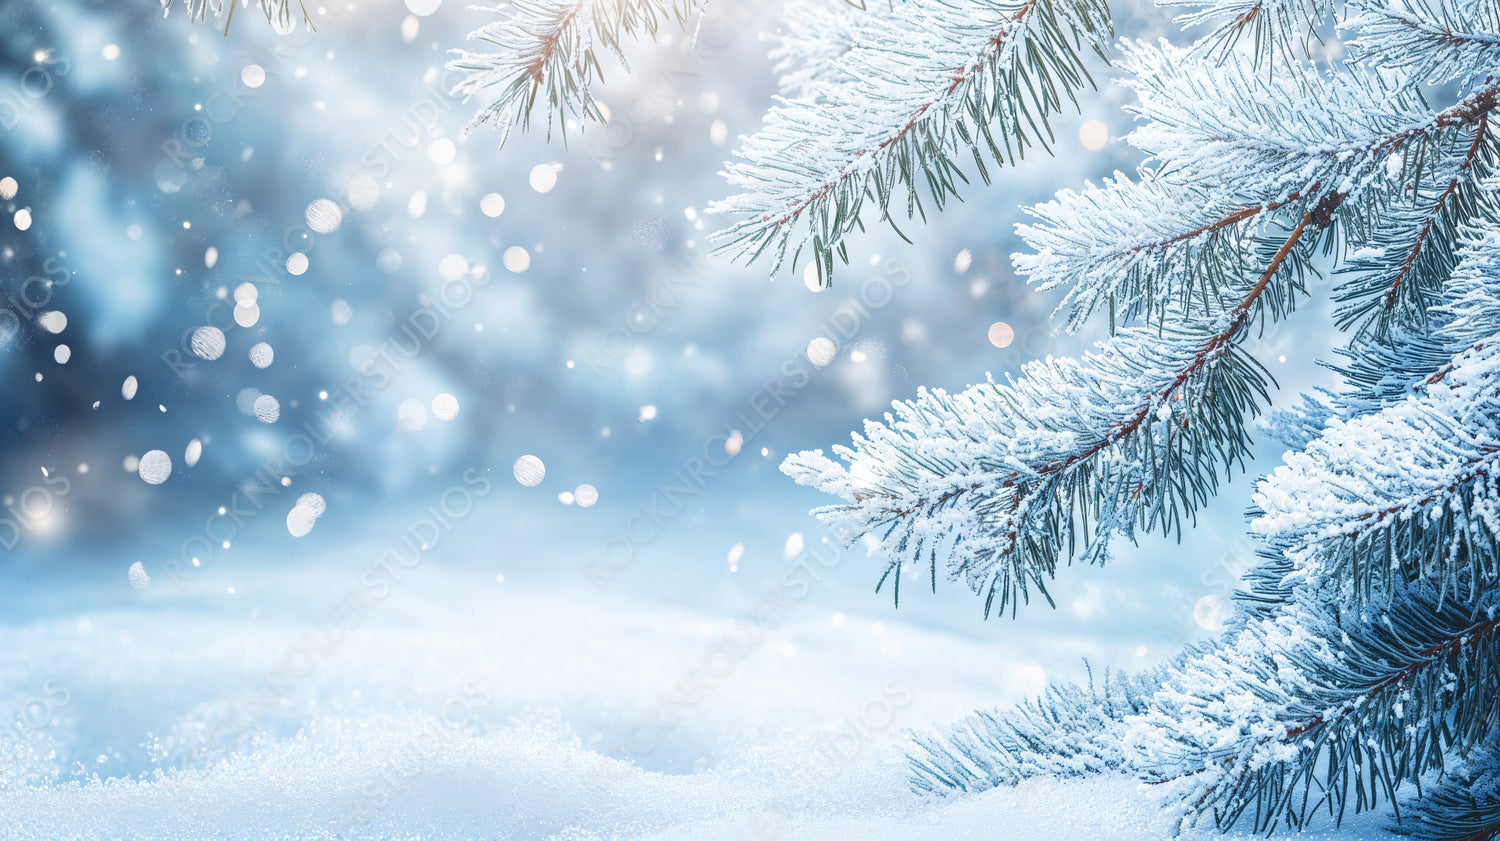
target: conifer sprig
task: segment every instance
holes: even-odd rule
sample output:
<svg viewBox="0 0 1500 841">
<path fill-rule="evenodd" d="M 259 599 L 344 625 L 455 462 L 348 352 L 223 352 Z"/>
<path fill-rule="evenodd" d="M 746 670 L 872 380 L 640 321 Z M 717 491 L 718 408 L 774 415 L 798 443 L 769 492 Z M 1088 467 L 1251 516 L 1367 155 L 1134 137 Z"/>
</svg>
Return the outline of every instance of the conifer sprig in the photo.
<svg viewBox="0 0 1500 841">
<path fill-rule="evenodd" d="M 1276 279 L 1295 275 L 1309 258 L 1304 235 L 1329 224 L 1339 202 L 1335 196 L 1306 212 L 1238 303 L 1213 317 L 1167 328 L 1122 330 L 1081 361 L 1049 360 L 1028 365 L 1021 380 L 974 387 L 958 395 L 926 391 L 881 423 L 868 422 L 852 448 L 835 448 L 847 468 L 814 451 L 787 458 L 782 469 L 797 481 L 843 497 L 849 504 L 818 509 L 815 514 L 838 527 L 847 542 L 874 535 L 892 559 L 882 582 L 908 564 L 927 564 L 935 587 L 937 549 L 948 552 L 951 575 L 984 597 L 986 615 L 1028 602 L 1033 588 L 1050 601 L 1046 586 L 1061 561 L 1080 551 L 1086 563 L 1103 563 L 1111 535 L 1136 536 L 1137 529 L 1175 535 L 1249 451 L 1245 423 L 1265 404 L 1269 374 L 1237 346 Z"/>
<path fill-rule="evenodd" d="M 1282 826 L 1302 829 L 1320 810 L 1331 819 L 1400 801 L 1400 788 L 1445 765 L 1446 755 L 1468 756 L 1480 750 L 1500 720 L 1489 692 L 1500 683 L 1500 623 L 1493 598 L 1476 607 L 1443 597 L 1438 586 L 1424 581 L 1388 590 L 1390 598 L 1364 612 L 1344 613 L 1320 602 L 1305 588 L 1292 611 L 1250 623 L 1221 648 L 1168 668 L 1148 712 L 1127 723 L 1133 748 L 1157 759 L 1160 767 L 1142 772 L 1145 781 L 1165 785 L 1190 816 L 1207 814 L 1225 830 L 1247 818 L 1256 831 L 1267 832 Z"/>
<path fill-rule="evenodd" d="M 1123 735 L 1124 722 L 1144 712 L 1160 683 L 1153 673 L 1138 676 L 1106 672 L 1100 685 L 1061 684 L 1049 687 L 1041 697 L 1005 711 L 980 711 L 938 732 L 916 733 L 912 758 L 912 790 L 922 794 L 974 793 L 1018 783 L 1035 776 L 1083 775 L 1137 772 L 1135 757 L 1125 746 Z"/>
<path fill-rule="evenodd" d="M 279 32 L 290 32 L 299 18 L 294 18 L 294 7 L 300 14 L 300 19 L 311 31 L 316 28 L 303 0 L 255 0 L 255 4 L 265 15 L 267 21 Z M 236 5 L 250 5 L 248 0 L 183 0 L 188 19 L 193 21 L 224 20 L 226 36 L 232 21 Z M 164 17 L 170 14 L 174 0 L 159 0 Z"/>
<path fill-rule="evenodd" d="M 1350 16 L 1345 25 L 1356 37 L 1349 39 L 1349 48 L 1355 61 L 1404 71 L 1433 83 L 1457 80 L 1465 84 L 1482 80 L 1500 61 L 1500 6 L 1486 0 L 1471 3 L 1464 0 L 1408 0 L 1399 6 L 1367 0 L 1356 0 L 1349 5 Z"/>
<path fill-rule="evenodd" d="M 1326 0 L 1194 0 L 1166 0 L 1162 5 L 1183 6 L 1195 9 L 1175 18 L 1184 27 L 1211 26 L 1215 27 L 1194 45 L 1195 52 L 1214 58 L 1220 58 L 1240 52 L 1260 65 L 1276 59 L 1289 66 L 1309 56 L 1319 42 L 1318 27 L 1329 19 L 1331 8 Z"/>
<path fill-rule="evenodd" d="M 1402 822 L 1392 827 L 1395 832 L 1423 841 L 1489 841 L 1500 836 L 1500 730 L 1496 730 L 1483 748 L 1476 751 L 1457 767 L 1451 768 L 1434 784 L 1427 787 L 1422 796 L 1410 799 L 1403 810 Z"/>
<path fill-rule="evenodd" d="M 480 96 L 487 100 L 467 126 L 469 130 L 492 123 L 500 129 L 502 146 L 516 125 L 529 130 L 532 114 L 540 100 L 549 139 L 555 125 L 565 133 L 568 118 L 605 123 L 605 115 L 592 95 L 591 86 L 604 78 L 600 52 L 609 52 L 628 68 L 622 45 L 625 39 L 643 34 L 654 38 L 665 24 L 685 25 L 698 6 L 697 0 L 512 0 L 486 9 L 498 18 L 468 36 L 487 45 L 483 51 L 457 50 L 447 68 L 466 74 L 452 91 L 468 100 Z"/>
<path fill-rule="evenodd" d="M 939 0 L 929 3 L 902 3 L 888 14 L 866 16 L 857 25 L 849 48 L 834 66 L 841 79 L 816 86 L 812 97 L 783 101 L 768 114 L 763 130 L 745 140 L 725 172 L 732 186 L 745 191 L 713 206 L 713 210 L 742 218 L 716 236 L 722 248 L 749 262 L 768 254 L 772 274 L 806 247 L 823 286 L 831 282 L 835 255 L 845 258 L 844 239 L 873 218 L 897 226 L 903 200 L 906 220 L 925 215 L 924 197 L 938 210 L 956 196 L 965 178 L 960 164 L 968 158 L 987 182 L 991 176 L 986 164 L 1013 165 L 1030 147 L 1051 145 L 1050 122 L 1091 79 L 1079 53 L 1089 49 L 1102 56 L 1112 32 L 1103 0 L 1021 0 Z"/>
<path fill-rule="evenodd" d="M 1288 454 L 1286 464 L 1261 483 L 1254 500 L 1261 512 L 1251 526 L 1316 579 L 1340 585 L 1346 596 L 1367 599 L 1404 581 L 1423 578 L 1454 582 L 1461 574 L 1473 587 L 1449 596 L 1467 602 L 1500 583 L 1500 380 L 1500 340 L 1468 350 L 1421 385 L 1420 392 L 1383 411 L 1342 421 L 1334 420 L 1326 432 L 1302 452 Z"/>
<path fill-rule="evenodd" d="M 1493 196 L 1479 185 L 1493 174 L 1500 153 L 1490 128 L 1490 114 L 1485 112 L 1474 121 L 1471 139 L 1458 134 L 1448 149 L 1435 149 L 1427 166 L 1432 175 L 1413 186 L 1409 194 L 1392 199 L 1372 236 L 1353 254 L 1340 272 L 1349 278 L 1337 291 L 1336 299 L 1345 303 L 1337 315 L 1340 328 L 1374 331 L 1377 339 L 1385 339 L 1393 323 L 1419 328 L 1425 325 L 1429 308 L 1435 304 L 1446 281 L 1458 264 L 1463 231 L 1496 218 L 1497 208 Z"/>
</svg>

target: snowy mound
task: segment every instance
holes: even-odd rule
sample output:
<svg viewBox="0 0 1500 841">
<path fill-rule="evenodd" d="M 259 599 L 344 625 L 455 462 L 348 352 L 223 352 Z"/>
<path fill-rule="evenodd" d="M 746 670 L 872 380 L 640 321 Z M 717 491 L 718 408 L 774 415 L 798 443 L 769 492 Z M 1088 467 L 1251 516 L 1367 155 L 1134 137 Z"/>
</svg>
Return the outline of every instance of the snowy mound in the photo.
<svg viewBox="0 0 1500 841">
<path fill-rule="evenodd" d="M 0 838 L 101 839 L 501 838 L 505 839 L 882 838 L 1142 839 L 1170 837 L 1172 826 L 1149 792 L 1130 779 L 1032 783 L 968 798 L 926 799 L 907 789 L 904 730 L 949 719 L 1016 693 L 996 688 L 996 649 L 893 623 L 869 634 L 870 622 L 849 617 L 847 629 L 801 615 L 758 637 L 735 620 L 593 596 L 564 599 L 477 588 L 469 577 L 426 570 L 420 589 L 413 582 L 352 618 L 345 601 L 318 615 L 285 594 L 340 592 L 311 574 L 243 583 L 228 603 L 147 590 L 145 605 L 0 630 L 1 702 L 16 724 L 0 734 Z M 1312 838 L 1369 838 L 1379 825 L 1366 818 L 1361 825 Z M 324 615 L 317 624 L 281 616 Z"/>
</svg>

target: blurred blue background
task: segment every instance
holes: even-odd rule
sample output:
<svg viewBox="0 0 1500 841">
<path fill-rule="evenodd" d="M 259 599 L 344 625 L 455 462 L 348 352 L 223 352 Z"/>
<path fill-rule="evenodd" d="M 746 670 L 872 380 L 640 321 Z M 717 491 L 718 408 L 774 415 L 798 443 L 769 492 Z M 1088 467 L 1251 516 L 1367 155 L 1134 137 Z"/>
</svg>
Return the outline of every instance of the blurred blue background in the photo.
<svg viewBox="0 0 1500 841">
<path fill-rule="evenodd" d="M 1110 84 L 1057 124 L 1053 156 L 1038 153 L 925 224 L 906 225 L 915 245 L 876 225 L 850 243 L 851 263 L 825 292 L 711 255 L 708 235 L 729 221 L 704 213 L 727 189 L 717 174 L 741 134 L 753 133 L 776 91 L 762 36 L 775 28 L 775 3 L 716 4 L 695 33 L 633 46 L 631 73 L 609 63 L 598 93 L 612 124 L 552 137 L 518 133 L 501 149 L 493 130 L 462 131 L 478 104 L 449 97 L 444 61 L 490 14 L 450 3 L 423 17 L 387 0 L 318 11 L 319 31 L 279 35 L 253 12 L 239 15 L 228 32 L 140 2 L 6 2 L 0 10 L 1 175 L 16 179 L 16 194 L 0 204 L 0 261 L 11 320 L 0 315 L 0 481 L 9 525 L 0 524 L 0 621 L 19 622 L 92 607 L 148 610 L 183 599 L 237 617 L 294 610 L 287 594 L 235 592 L 236 581 L 271 569 L 363 569 L 465 475 L 486 477 L 493 487 L 427 556 L 482 586 L 545 593 L 603 592 L 729 614 L 783 577 L 793 533 L 810 547 L 824 538 L 807 509 L 828 502 L 777 472 L 787 452 L 835 444 L 921 385 L 955 390 L 1047 354 L 1077 353 L 1098 336 L 1055 336 L 1047 319 L 1056 298 L 1029 290 L 1009 269 L 1021 207 L 1140 162 L 1127 144 L 1126 93 Z M 1252 478 L 1240 476 L 1183 546 L 1150 538 L 1103 571 L 1067 569 L 1054 589 L 1060 606 L 984 623 L 979 600 L 941 579 L 935 597 L 912 580 L 897 614 L 873 587 L 884 563 L 861 552 L 811 595 L 825 609 L 887 616 L 975 640 L 1047 639 L 1067 656 L 1038 655 L 1047 674 L 1081 675 L 1080 652 L 1106 665 L 1142 666 L 1215 627 L 1234 576 L 1252 561 L 1240 528 Z M 1270 334 L 1256 346 L 1286 386 L 1316 382 L 1321 344 Z M 304 493 L 320 494 L 327 509 L 306 537 L 293 537 L 285 517 Z M 1158 11 L 1120 8 L 1116 27 L 1140 37 L 1165 29 Z M 159 448 L 173 463 L 162 485 L 142 481 L 136 459 Z M 212 362 L 192 352 L 194 330 L 219 327 L 226 347 Z M 529 453 L 546 466 L 536 487 L 513 479 L 515 460 Z M 836 343 L 836 359 L 814 366 L 808 344 L 822 336 Z M 248 282 L 258 311 L 248 327 L 233 320 Z M 256 419 L 254 399 L 265 394 L 280 406 L 274 424 Z M 438 395 L 452 395 L 459 411 L 448 421 L 433 414 Z M 139 561 L 152 582 L 131 588 L 126 569 Z M 268 368 L 249 360 L 258 342 L 275 351 Z M 40 315 L 64 313 L 66 328 L 51 333 Z M 989 335 L 998 321 L 1014 335 L 1002 348 Z M 597 505 L 579 505 L 579 485 L 597 489 Z M 193 467 L 183 457 L 192 440 L 203 448 Z M 127 376 L 139 383 L 134 400 L 121 396 Z"/>
</svg>

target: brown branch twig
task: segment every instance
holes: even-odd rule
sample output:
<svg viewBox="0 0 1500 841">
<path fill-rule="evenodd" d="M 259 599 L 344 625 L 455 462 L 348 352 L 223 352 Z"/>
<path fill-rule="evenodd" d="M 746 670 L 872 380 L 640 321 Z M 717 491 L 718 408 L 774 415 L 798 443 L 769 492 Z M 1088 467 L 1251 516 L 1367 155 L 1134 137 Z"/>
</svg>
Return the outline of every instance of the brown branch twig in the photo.
<svg viewBox="0 0 1500 841">
<path fill-rule="evenodd" d="M 1166 247 L 1226 228 L 1264 212 L 1274 211 L 1291 203 L 1301 197 L 1301 192 L 1294 191 L 1283 199 L 1242 208 L 1212 222 L 1203 224 L 1189 231 L 1161 240 L 1132 247 L 1121 253 L 1125 255 L 1131 255 L 1143 251 L 1154 250 Z M 1317 191 L 1318 185 L 1314 184 L 1310 190 Z"/>
</svg>

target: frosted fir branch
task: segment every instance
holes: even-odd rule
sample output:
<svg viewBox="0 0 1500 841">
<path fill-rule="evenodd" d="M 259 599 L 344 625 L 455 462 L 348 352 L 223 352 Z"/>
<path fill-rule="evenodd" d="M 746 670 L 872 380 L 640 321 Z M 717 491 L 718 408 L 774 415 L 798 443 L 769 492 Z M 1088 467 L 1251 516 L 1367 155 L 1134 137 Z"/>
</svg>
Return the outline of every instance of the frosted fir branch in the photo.
<svg viewBox="0 0 1500 841">
<path fill-rule="evenodd" d="M 1076 331 L 1098 309 L 1107 309 L 1112 326 L 1138 319 L 1157 324 L 1170 312 L 1207 314 L 1226 311 L 1242 296 L 1265 261 L 1256 246 L 1274 235 L 1278 246 L 1286 231 L 1275 224 L 1286 218 L 1297 219 L 1310 209 L 1300 193 L 1255 204 L 1237 203 L 1216 192 L 1169 181 L 1146 169 L 1134 181 L 1120 172 L 1099 187 L 1087 183 L 1082 191 L 1061 190 L 1053 201 L 1025 209 L 1038 222 L 1017 225 L 1017 233 L 1033 252 L 1011 255 L 1016 272 L 1043 291 L 1068 288 L 1057 310 L 1068 313 L 1067 328 Z"/>
<path fill-rule="evenodd" d="M 1493 200 L 1477 187 L 1493 168 L 1497 149 L 1487 125 L 1500 91 L 1485 87 L 1450 109 L 1433 113 L 1416 87 L 1402 83 L 1387 90 L 1376 76 L 1327 77 L 1300 69 L 1269 75 L 1239 57 L 1219 64 L 1168 46 L 1130 45 L 1123 64 L 1138 75 L 1130 84 L 1140 90 L 1142 124 L 1130 140 L 1158 159 L 1155 168 L 1141 169 L 1135 181 L 1121 174 L 1078 192 L 1062 190 L 1054 201 L 1027 209 L 1037 222 L 1016 229 L 1034 253 L 1012 255 L 1017 271 L 1045 290 L 1067 288 L 1059 310 L 1068 312 L 1067 328 L 1076 331 L 1093 312 L 1107 308 L 1112 322 L 1159 321 L 1166 309 L 1211 311 L 1244 288 L 1255 269 L 1257 247 L 1279 238 L 1291 221 L 1328 200 L 1336 200 L 1345 238 L 1359 246 L 1346 270 L 1341 326 L 1357 323 L 1383 335 L 1393 321 L 1420 323 L 1456 259 L 1461 228 L 1491 215 Z"/>
<path fill-rule="evenodd" d="M 1248 40 L 1249 55 L 1257 65 L 1278 57 L 1289 65 L 1311 54 L 1313 44 L 1318 41 L 1317 27 L 1331 18 L 1332 4 L 1327 0 L 1164 0 L 1162 5 L 1192 7 L 1193 11 L 1178 16 L 1175 21 L 1185 27 L 1212 25 L 1215 29 L 1200 39 L 1193 47 L 1194 52 L 1222 59 Z"/>
<path fill-rule="evenodd" d="M 1428 386 L 1442 380 L 1466 351 L 1484 345 L 1500 331 L 1500 312 L 1493 280 L 1500 275 L 1500 221 L 1483 214 L 1471 221 L 1475 226 L 1455 235 L 1461 244 L 1456 267 L 1446 276 L 1423 320 L 1394 320 L 1379 336 L 1364 332 L 1354 335 L 1348 345 L 1335 351 L 1344 361 L 1330 367 L 1341 376 L 1348 388 L 1338 395 L 1342 419 L 1378 412 L 1415 396 L 1419 398 Z M 1486 195 L 1493 194 L 1493 186 L 1486 184 L 1481 188 Z"/>
<path fill-rule="evenodd" d="M 1051 603 L 1045 587 L 1062 558 L 1071 558 L 1081 545 L 1085 563 L 1104 563 L 1110 538 L 1119 533 L 1133 540 L 1138 528 L 1173 535 L 1217 489 L 1220 475 L 1249 454 L 1245 422 L 1265 405 L 1269 375 L 1237 346 L 1267 296 L 1285 285 L 1272 282 L 1306 260 L 1305 235 L 1329 225 L 1340 199 L 1333 195 L 1305 214 L 1275 253 L 1241 302 L 1212 321 L 1185 318 L 1171 326 L 1123 329 L 1082 360 L 1046 360 L 1025 365 L 1022 378 L 1002 387 L 991 382 L 955 395 L 922 389 L 916 401 L 893 404 L 898 413 L 881 423 L 867 421 L 864 436 L 854 435 L 854 449 L 835 447 L 846 468 L 815 450 L 787 457 L 781 469 L 797 481 L 851 502 L 813 511 L 840 530 L 848 543 L 872 534 L 892 559 L 882 583 L 894 573 L 896 602 L 904 564 L 927 564 L 935 588 L 938 549 L 949 554 L 949 575 L 985 598 L 985 614 L 1028 602 L 1033 587 Z"/>
<path fill-rule="evenodd" d="M 840 67 L 840 62 L 857 42 L 863 18 L 881 13 L 886 3 L 861 8 L 843 0 L 800 0 L 786 5 L 782 13 L 780 31 L 774 36 L 777 45 L 769 52 L 782 94 L 794 99 L 817 100 L 820 90 L 832 84 L 846 82 L 850 78 Z"/>
<path fill-rule="evenodd" d="M 1419 79 L 1433 84 L 1457 80 L 1466 85 L 1483 79 L 1500 66 L 1500 6 L 1488 0 L 1465 2 L 1461 0 L 1406 0 L 1399 6 L 1367 0 L 1351 0 L 1348 5 L 1349 16 L 1344 25 L 1353 37 L 1346 39 L 1352 60 L 1394 70 L 1402 70 Z"/>
<path fill-rule="evenodd" d="M 1347 409 L 1341 396 L 1320 387 L 1305 393 L 1292 405 L 1273 408 L 1257 425 L 1264 432 L 1291 450 L 1302 450 L 1325 429 L 1329 420 L 1345 416 Z"/>
<path fill-rule="evenodd" d="M 1137 91 L 1143 125 L 1130 135 L 1130 142 L 1160 161 L 1160 176 L 1260 202 L 1273 201 L 1296 192 L 1309 196 L 1314 189 L 1346 195 L 1345 210 L 1361 212 L 1401 185 L 1432 177 L 1426 167 L 1432 145 L 1459 133 L 1468 138 L 1473 126 L 1500 105 L 1500 87 L 1489 83 L 1448 108 L 1436 111 L 1426 104 L 1419 85 L 1353 69 L 1331 76 L 1295 66 L 1278 73 L 1266 73 L 1238 55 L 1216 62 L 1164 44 L 1129 46 L 1121 63 L 1135 74 L 1126 83 Z"/>
<path fill-rule="evenodd" d="M 1500 338 L 1455 357 L 1451 366 L 1430 377 L 1421 393 L 1381 411 L 1344 422 L 1336 420 L 1302 452 L 1287 455 L 1286 463 L 1261 482 L 1253 499 L 1260 512 L 1251 528 L 1297 563 L 1305 575 L 1352 598 L 1367 599 L 1401 581 L 1419 577 L 1451 582 L 1463 571 L 1474 588 L 1449 597 L 1471 601 L 1500 581 L 1500 420 Z"/>
<path fill-rule="evenodd" d="M 940 211 L 965 180 L 959 160 L 970 157 L 987 182 L 986 158 L 997 164 L 1015 163 L 1030 146 L 1051 144 L 1049 121 L 1086 84 L 1092 84 L 1078 52 L 1086 47 L 1102 55 L 1111 33 L 1107 9 L 1101 0 L 1026 0 L 1018 4 L 996 0 L 941 0 L 900 4 L 889 14 L 861 18 L 855 41 L 835 66 L 849 81 L 820 86 L 814 98 L 786 100 L 771 110 L 761 131 L 745 140 L 724 173 L 732 186 L 745 191 L 713 205 L 713 211 L 742 218 L 715 236 L 721 248 L 750 263 L 769 253 L 772 275 L 808 246 L 821 284 L 830 284 L 835 253 L 844 257 L 844 237 L 862 227 L 870 213 L 896 226 L 898 196 L 904 196 L 906 219 L 925 214 L 923 195 Z"/>
<path fill-rule="evenodd" d="M 1393 323 L 1416 328 L 1426 324 L 1429 308 L 1438 302 L 1441 291 L 1459 261 L 1463 230 L 1493 221 L 1500 210 L 1493 194 L 1480 188 L 1481 181 L 1494 173 L 1500 150 L 1490 129 L 1490 113 L 1479 115 L 1468 138 L 1462 133 L 1430 142 L 1425 167 L 1431 174 L 1406 195 L 1396 196 L 1374 222 L 1374 233 L 1362 241 L 1339 272 L 1347 279 L 1335 292 L 1335 300 L 1343 303 L 1335 322 L 1343 329 L 1353 328 L 1358 335 L 1371 330 L 1377 340 L 1386 338 Z"/>
<path fill-rule="evenodd" d="M 782 469 L 796 481 L 851 500 L 853 504 L 816 509 L 815 514 L 839 528 L 847 540 L 874 534 L 890 557 L 899 600 L 900 571 L 905 564 L 930 565 L 935 579 L 938 549 L 949 554 L 949 574 L 985 598 L 985 612 L 1015 610 L 1036 590 L 1049 600 L 1045 583 L 1081 541 L 1088 562 L 1102 562 L 1108 535 L 1121 532 L 1132 538 L 1138 523 L 1170 532 L 1206 499 L 1222 469 L 1245 456 L 1247 442 L 1237 424 L 1226 429 L 1208 416 L 1220 399 L 1247 413 L 1264 399 L 1264 377 L 1248 358 L 1186 337 L 1167 337 L 1128 331 L 1082 361 L 1050 360 L 1027 365 L 1022 378 L 1006 387 L 990 384 L 955 394 L 921 391 L 916 401 L 900 403 L 884 423 L 867 422 L 864 435 L 854 438 L 854 449 L 834 448 L 846 468 L 813 451 L 788 457 Z M 1210 479 L 1188 479 L 1189 467 L 1208 467 Z M 1199 430 L 1210 440 L 1194 447 Z M 1209 390 L 1234 396 L 1203 395 Z"/>
<path fill-rule="evenodd" d="M 1223 638 L 1233 637 L 1253 623 L 1281 615 L 1296 598 L 1297 588 L 1290 578 L 1295 569 L 1291 561 L 1278 551 L 1261 546 L 1256 551 L 1257 563 L 1241 576 L 1239 587 L 1231 596 L 1235 609 L 1225 626 Z"/>
<path fill-rule="evenodd" d="M 1454 343 L 1443 324 L 1447 319 L 1437 316 L 1418 328 L 1394 325 L 1380 339 L 1367 335 L 1356 337 L 1346 346 L 1334 350 L 1341 361 L 1327 365 L 1343 379 L 1347 388 L 1338 395 L 1345 410 L 1340 416 L 1345 419 L 1382 410 L 1418 392 L 1433 374 L 1451 364 L 1455 352 L 1471 346 L 1474 342 Z"/>
<path fill-rule="evenodd" d="M 1500 277 L 1500 220 L 1492 220 L 1485 224 L 1479 225 L 1463 235 L 1464 246 L 1459 263 L 1453 272 L 1445 289 L 1446 301 L 1433 309 L 1443 321 L 1443 336 L 1447 341 L 1449 352 L 1454 353 L 1463 348 L 1479 344 L 1500 331 L 1500 289 L 1496 279 Z M 1491 183 L 1484 188 L 1492 192 L 1498 185 Z"/>
<path fill-rule="evenodd" d="M 311 30 L 317 29 L 302 0 L 254 0 L 254 5 L 263 12 L 267 20 L 278 33 L 288 34 L 296 24 L 293 14 L 293 4 L 300 11 L 302 22 Z M 224 18 L 226 35 L 231 24 L 236 5 L 235 0 L 182 0 L 189 20 L 198 21 Z M 175 0 L 160 0 L 163 16 L 169 16 Z M 240 5 L 249 8 L 253 0 L 241 0 Z"/>
<path fill-rule="evenodd" d="M 489 45 L 484 52 L 458 50 L 446 67 L 466 74 L 451 93 L 463 95 L 465 102 L 479 95 L 488 99 L 466 127 L 466 132 L 490 123 L 500 127 L 502 146 L 516 125 L 527 130 L 539 97 L 545 108 L 548 138 L 555 123 L 565 131 L 568 117 L 605 122 L 605 117 L 591 94 L 591 85 L 603 78 L 600 51 L 607 51 L 628 67 L 622 47 L 624 39 L 644 34 L 654 38 L 665 23 L 683 25 L 698 6 L 697 0 L 513 0 L 494 7 L 476 7 L 496 14 L 500 18 L 469 34 L 469 39 Z"/>
<path fill-rule="evenodd" d="M 1120 532 L 1133 539 L 1138 526 L 1171 534 L 1211 495 L 1223 473 L 1249 453 L 1242 420 L 1264 404 L 1267 375 L 1233 345 L 1239 327 L 1221 328 L 1218 333 L 1124 330 L 1082 360 L 1046 360 L 1026 365 L 1021 379 L 1000 387 L 992 382 L 957 394 L 922 390 L 915 401 L 897 403 L 883 423 L 868 422 L 852 448 L 835 447 L 844 467 L 815 451 L 790 456 L 781 467 L 793 479 L 850 501 L 813 512 L 837 527 L 848 541 L 872 534 L 892 559 L 887 574 L 898 590 L 903 565 L 929 565 L 935 581 L 938 550 L 948 554 L 949 575 L 985 598 L 985 613 L 1015 611 L 1035 590 L 1050 601 L 1045 588 L 1061 560 L 1083 546 L 1086 562 L 1103 563 L 1109 536 Z"/>
<path fill-rule="evenodd" d="M 1403 809 L 1398 823 L 1392 827 L 1393 832 L 1422 841 L 1489 841 L 1500 836 L 1500 730 L 1484 746 L 1459 767 L 1451 768 L 1436 782 L 1427 786 L 1421 796 L 1409 800 Z"/>
<path fill-rule="evenodd" d="M 1445 757 L 1478 753 L 1493 731 L 1495 710 L 1491 693 L 1500 677 L 1500 620 L 1493 595 L 1479 607 L 1445 598 L 1437 584 L 1423 582 L 1394 589 L 1381 604 L 1346 614 L 1309 589 L 1291 610 L 1250 623 L 1214 650 L 1168 669 L 1146 713 L 1126 722 L 1131 747 L 1141 753 L 1145 781 L 1166 786 L 1191 820 L 1208 814 L 1222 830 L 1248 818 L 1258 832 L 1304 827 L 1319 810 L 1338 817 L 1393 801 L 1396 789 L 1444 766 Z"/>
<path fill-rule="evenodd" d="M 918 794 L 950 795 L 961 792 L 975 793 L 1037 777 L 1069 778 L 1110 773 L 1135 773 L 1135 755 L 1125 749 L 1121 724 L 1129 717 L 1143 713 L 1160 680 L 1152 672 L 1141 676 L 1105 673 L 1101 686 L 1072 684 L 1050 686 L 1043 695 L 1011 708 L 981 711 L 937 730 L 914 734 L 914 749 L 910 756 L 911 788 Z"/>
</svg>

